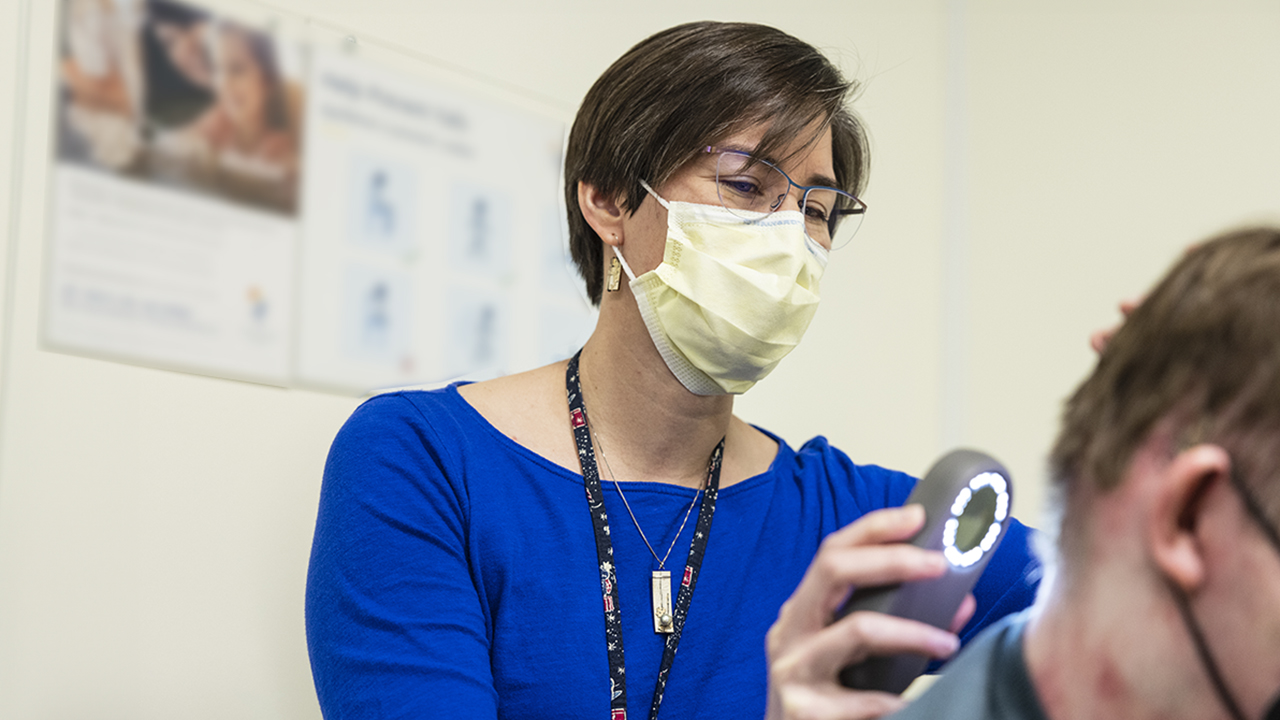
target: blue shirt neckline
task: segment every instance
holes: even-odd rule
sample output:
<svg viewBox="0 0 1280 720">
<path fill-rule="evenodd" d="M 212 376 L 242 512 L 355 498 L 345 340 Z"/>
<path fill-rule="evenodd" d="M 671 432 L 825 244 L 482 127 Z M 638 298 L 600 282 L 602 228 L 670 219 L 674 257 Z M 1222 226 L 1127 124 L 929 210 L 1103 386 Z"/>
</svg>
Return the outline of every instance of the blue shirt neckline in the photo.
<svg viewBox="0 0 1280 720">
<path fill-rule="evenodd" d="M 472 383 L 468 381 L 458 381 L 448 385 L 445 390 L 449 397 L 464 409 L 485 432 L 496 439 L 501 445 L 553 471 L 556 476 L 582 486 L 584 482 L 581 473 L 556 463 L 510 438 L 493 425 L 460 394 L 457 388 Z M 755 428 L 777 443 L 778 449 L 768 468 L 763 472 L 723 488 L 719 492 L 720 497 L 731 496 L 757 486 L 770 484 L 779 478 L 779 468 L 791 462 L 795 454 L 786 441 L 768 430 L 752 424 Z M 690 497 L 696 493 L 695 489 L 654 481 L 626 480 L 628 493 L 634 488 L 637 492 L 680 495 Z M 607 493 L 617 493 L 616 488 L 606 481 L 602 486 Z"/>
</svg>

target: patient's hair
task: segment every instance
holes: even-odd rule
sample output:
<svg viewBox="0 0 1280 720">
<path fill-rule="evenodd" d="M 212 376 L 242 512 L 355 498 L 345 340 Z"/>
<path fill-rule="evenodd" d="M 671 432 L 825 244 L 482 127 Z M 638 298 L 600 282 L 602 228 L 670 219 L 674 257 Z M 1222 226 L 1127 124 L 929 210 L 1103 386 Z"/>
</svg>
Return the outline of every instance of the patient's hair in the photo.
<svg viewBox="0 0 1280 720">
<path fill-rule="evenodd" d="M 1229 233 L 1200 244 L 1179 260 L 1110 340 L 1094 370 L 1066 403 L 1061 430 L 1050 458 L 1053 480 L 1063 499 L 1060 551 L 1068 559 L 1078 554 L 1073 548 L 1082 525 L 1081 497 L 1086 491 L 1105 492 L 1119 485 L 1135 453 L 1156 429 L 1169 433 L 1172 451 L 1207 441 L 1221 446 L 1231 454 L 1234 470 L 1259 498 L 1268 517 L 1280 518 L 1280 351 L 1280 229 L 1254 228 Z"/>
</svg>

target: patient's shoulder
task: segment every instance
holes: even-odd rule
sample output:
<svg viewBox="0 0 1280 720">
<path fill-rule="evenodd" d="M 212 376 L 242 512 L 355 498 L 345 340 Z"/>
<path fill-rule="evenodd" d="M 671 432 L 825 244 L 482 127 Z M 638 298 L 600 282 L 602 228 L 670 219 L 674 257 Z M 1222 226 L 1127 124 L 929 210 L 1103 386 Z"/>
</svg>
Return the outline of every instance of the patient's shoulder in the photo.
<svg viewBox="0 0 1280 720">
<path fill-rule="evenodd" d="M 989 628 L 968 644 L 960 654 L 944 666 L 942 675 L 926 692 L 901 711 L 889 717 L 895 720 L 933 720 L 940 717 L 949 720 L 1047 720 L 1030 679 L 1022 652 L 1022 643 L 1028 612 L 1023 612 L 1007 617 Z"/>
</svg>

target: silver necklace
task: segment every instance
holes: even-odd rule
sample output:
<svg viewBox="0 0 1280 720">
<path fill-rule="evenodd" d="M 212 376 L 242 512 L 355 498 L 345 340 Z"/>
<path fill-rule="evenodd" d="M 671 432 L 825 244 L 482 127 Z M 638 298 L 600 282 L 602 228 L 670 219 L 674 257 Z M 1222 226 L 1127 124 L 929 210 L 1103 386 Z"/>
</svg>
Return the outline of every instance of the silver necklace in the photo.
<svg viewBox="0 0 1280 720">
<path fill-rule="evenodd" d="M 682 533 L 693 508 L 696 504 L 707 482 L 704 477 L 703 485 L 698 488 L 666 553 L 660 558 L 647 538 L 628 502 L 610 465 L 597 431 L 592 431 L 597 448 L 613 483 L 643 541 L 658 564 L 658 569 L 651 572 L 651 596 L 655 633 L 671 634 L 674 630 L 673 607 L 671 589 L 671 573 L 665 569 L 665 563 Z"/>
</svg>

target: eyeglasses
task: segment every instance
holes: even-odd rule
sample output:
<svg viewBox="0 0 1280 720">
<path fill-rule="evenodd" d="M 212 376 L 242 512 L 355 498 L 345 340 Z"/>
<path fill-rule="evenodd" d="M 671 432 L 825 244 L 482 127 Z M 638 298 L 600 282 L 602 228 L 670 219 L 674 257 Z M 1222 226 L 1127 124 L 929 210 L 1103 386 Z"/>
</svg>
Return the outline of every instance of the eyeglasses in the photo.
<svg viewBox="0 0 1280 720">
<path fill-rule="evenodd" d="M 848 243 L 856 233 L 866 211 L 866 204 L 850 193 L 834 188 L 822 186 L 803 186 L 796 183 L 782 170 L 768 161 L 754 157 L 743 151 L 707 146 L 703 151 L 716 157 L 716 181 L 720 202 L 726 210 L 748 222 L 759 220 L 760 213 L 769 214 L 781 207 L 794 187 L 802 192 L 799 208 L 805 220 L 806 232 L 811 239 L 830 249 L 839 249 Z"/>
</svg>

